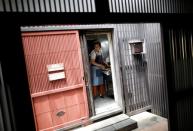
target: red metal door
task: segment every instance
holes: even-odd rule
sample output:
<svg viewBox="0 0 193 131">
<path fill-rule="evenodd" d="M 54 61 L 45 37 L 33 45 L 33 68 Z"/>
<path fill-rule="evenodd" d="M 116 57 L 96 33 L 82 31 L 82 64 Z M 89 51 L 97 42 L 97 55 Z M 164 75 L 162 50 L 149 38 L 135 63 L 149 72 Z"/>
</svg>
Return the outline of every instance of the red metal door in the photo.
<svg viewBox="0 0 193 131">
<path fill-rule="evenodd" d="M 36 122 L 36 126 L 37 130 L 53 130 L 73 124 L 88 119 L 88 108 L 85 85 L 83 78 L 83 70 L 82 61 L 78 31 L 53 31 L 51 32 L 22 33 L 22 38 L 26 64 L 29 84 L 34 110 L 34 115 Z"/>
</svg>

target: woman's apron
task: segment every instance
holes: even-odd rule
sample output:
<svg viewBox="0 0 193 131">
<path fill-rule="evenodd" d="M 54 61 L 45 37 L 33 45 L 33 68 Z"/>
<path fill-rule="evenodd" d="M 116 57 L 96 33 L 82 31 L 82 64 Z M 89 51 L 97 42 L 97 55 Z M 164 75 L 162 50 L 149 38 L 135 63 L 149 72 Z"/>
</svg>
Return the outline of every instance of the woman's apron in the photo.
<svg viewBox="0 0 193 131">
<path fill-rule="evenodd" d="M 98 66 L 91 64 L 91 75 L 92 79 L 91 77 L 92 81 L 92 86 L 96 86 L 104 84 L 103 83 L 103 74 L 101 68 L 98 67 Z M 96 57 L 95 62 L 99 64 L 102 64 L 103 62 L 102 55 L 97 55 L 96 53 Z"/>
</svg>

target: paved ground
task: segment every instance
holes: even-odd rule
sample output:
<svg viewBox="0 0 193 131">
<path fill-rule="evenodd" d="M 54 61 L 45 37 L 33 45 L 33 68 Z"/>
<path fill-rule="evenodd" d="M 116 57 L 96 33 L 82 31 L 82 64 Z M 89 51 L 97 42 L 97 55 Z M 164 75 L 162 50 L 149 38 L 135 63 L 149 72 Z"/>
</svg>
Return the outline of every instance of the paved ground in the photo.
<svg viewBox="0 0 193 131">
<path fill-rule="evenodd" d="M 112 117 L 102 121 L 94 123 L 85 127 L 77 128 L 79 129 L 73 129 L 76 131 L 132 131 L 168 131 L 168 124 L 167 119 L 156 115 L 148 112 L 143 112 L 136 115 L 130 117 L 125 114 L 121 114 L 117 116 Z M 138 124 L 138 128 L 137 126 Z"/>
<path fill-rule="evenodd" d="M 168 123 L 167 119 L 164 118 L 153 114 L 148 112 L 144 112 L 130 117 L 132 119 L 136 121 L 137 121 L 138 127 L 138 128 L 131 131 L 168 131 Z"/>
<path fill-rule="evenodd" d="M 74 129 L 74 131 L 116 131 L 118 130 L 131 131 L 131 130 L 136 128 L 137 126 L 137 125 L 136 121 L 133 120 L 128 117 L 129 116 L 125 114 L 121 114 L 116 116 L 97 122 L 92 124 L 85 127 L 77 128 L 79 129 Z"/>
</svg>

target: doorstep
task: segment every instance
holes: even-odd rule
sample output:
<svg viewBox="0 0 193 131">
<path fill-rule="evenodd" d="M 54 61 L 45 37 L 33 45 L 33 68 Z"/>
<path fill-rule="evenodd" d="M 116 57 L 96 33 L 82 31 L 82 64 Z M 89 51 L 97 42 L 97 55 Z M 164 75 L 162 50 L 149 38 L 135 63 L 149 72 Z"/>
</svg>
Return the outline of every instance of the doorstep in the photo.
<svg viewBox="0 0 193 131">
<path fill-rule="evenodd" d="M 87 126 L 75 129 L 72 131 L 125 131 L 123 130 L 127 131 L 130 131 L 137 128 L 137 122 L 134 120 L 130 119 L 128 115 L 124 114 L 121 114 L 116 116 L 100 121 L 101 122 L 97 122 Z"/>
<path fill-rule="evenodd" d="M 132 131 L 168 131 L 168 121 L 167 119 L 157 115 L 153 114 L 149 112 L 144 112 L 140 113 L 130 117 L 133 120 L 137 121 L 138 128 L 137 128 Z"/>
</svg>

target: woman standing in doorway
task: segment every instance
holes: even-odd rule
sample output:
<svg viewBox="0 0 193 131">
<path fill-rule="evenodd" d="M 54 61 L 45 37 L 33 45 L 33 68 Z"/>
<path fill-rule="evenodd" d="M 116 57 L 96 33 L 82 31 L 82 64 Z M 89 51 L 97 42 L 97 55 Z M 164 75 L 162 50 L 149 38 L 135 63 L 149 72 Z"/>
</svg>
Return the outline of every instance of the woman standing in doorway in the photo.
<svg viewBox="0 0 193 131">
<path fill-rule="evenodd" d="M 92 87 L 93 95 L 94 99 L 97 95 L 97 94 L 102 98 L 104 98 L 105 92 L 105 90 L 103 82 L 103 75 L 102 70 L 104 70 L 106 66 L 107 68 L 108 66 L 103 60 L 101 48 L 101 43 L 99 41 L 95 41 L 94 44 L 94 48 L 91 53 L 90 55 L 91 59 L 91 71 L 92 83 L 93 89 Z"/>
</svg>

